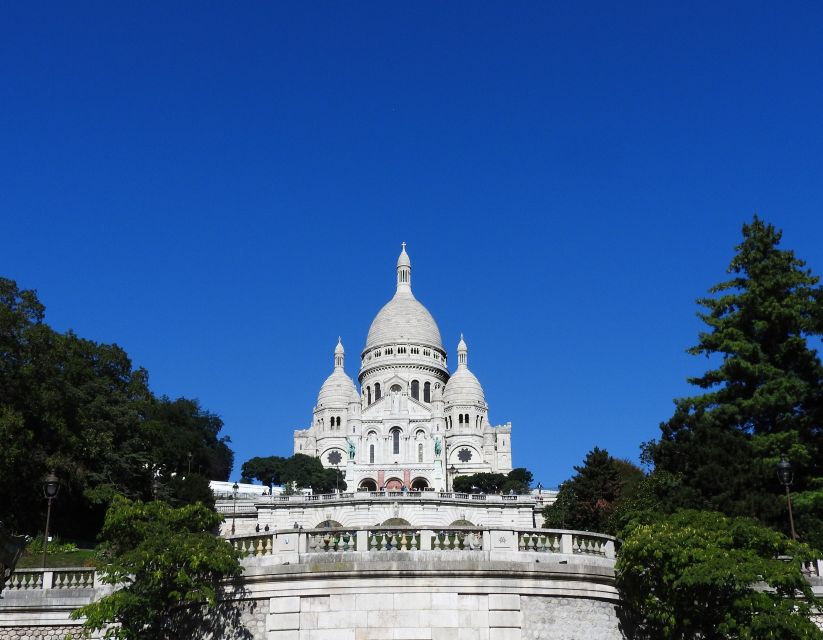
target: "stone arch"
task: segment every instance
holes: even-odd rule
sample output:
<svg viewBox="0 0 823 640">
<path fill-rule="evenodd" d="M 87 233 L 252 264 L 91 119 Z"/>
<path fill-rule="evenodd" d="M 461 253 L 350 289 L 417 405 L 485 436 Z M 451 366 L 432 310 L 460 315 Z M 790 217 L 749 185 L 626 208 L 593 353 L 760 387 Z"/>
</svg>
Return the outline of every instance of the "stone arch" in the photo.
<svg viewBox="0 0 823 640">
<path fill-rule="evenodd" d="M 417 477 L 412 480 L 411 485 L 411 489 L 416 490 L 423 491 L 429 487 L 429 483 L 427 479 L 422 477 Z"/>
<path fill-rule="evenodd" d="M 375 480 L 371 478 L 363 478 L 359 484 L 359 490 L 364 491 L 377 491 L 377 484 Z"/>
<path fill-rule="evenodd" d="M 410 522 L 403 518 L 397 517 L 393 517 L 384 521 L 380 526 L 411 526 Z"/>
<path fill-rule="evenodd" d="M 325 528 L 331 528 L 336 529 L 343 528 L 343 525 L 339 522 L 335 520 L 331 520 L 327 519 L 317 524 L 314 528 L 318 529 Z"/>
<path fill-rule="evenodd" d="M 399 478 L 395 477 L 391 477 L 386 480 L 385 484 L 386 490 L 391 491 L 400 491 L 403 486 L 403 481 Z"/>
</svg>

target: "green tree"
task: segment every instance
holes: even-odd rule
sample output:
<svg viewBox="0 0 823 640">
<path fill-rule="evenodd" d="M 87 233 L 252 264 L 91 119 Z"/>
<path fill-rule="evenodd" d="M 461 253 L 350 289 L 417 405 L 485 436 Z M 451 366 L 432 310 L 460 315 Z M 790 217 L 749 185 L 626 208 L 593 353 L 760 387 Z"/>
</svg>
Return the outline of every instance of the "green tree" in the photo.
<svg viewBox="0 0 823 640">
<path fill-rule="evenodd" d="M 768 638 L 775 640 L 806 640 L 823 639 L 823 634 L 810 619 L 810 615 L 820 611 L 820 602 L 816 600 L 802 571 L 802 564 L 816 555 L 808 545 L 797 543 L 749 518 L 729 518 L 719 513 L 684 510 L 649 523 L 638 523 L 628 528 L 617 562 L 617 583 L 623 602 L 622 623 L 629 636 L 637 640 L 756 640 Z"/>
<path fill-rule="evenodd" d="M 771 526 L 786 530 L 785 503 L 774 471 L 782 451 L 787 453 L 794 467 L 799 534 L 816 545 L 823 545 L 823 455 L 823 365 L 808 340 L 823 336 L 823 295 L 817 279 L 790 250 L 779 249 L 781 233 L 757 217 L 743 228 L 743 238 L 729 267 L 732 278 L 710 289 L 711 296 L 698 301 L 706 310 L 698 314 L 707 327 L 689 353 L 706 356 L 713 365 L 705 374 L 688 380 L 701 390 L 701 394 L 676 400 L 674 416 L 661 426 L 661 440 L 647 444 L 645 454 L 657 468 L 682 478 L 668 498 L 673 506 L 718 510 L 727 514 L 753 516 Z"/>
<path fill-rule="evenodd" d="M 116 496 L 107 512 L 101 535 L 103 542 L 98 566 L 104 583 L 118 587 L 114 592 L 73 612 L 73 619 L 85 618 L 84 628 L 87 635 L 106 628 L 105 637 L 126 640 L 168 640 L 193 636 L 205 625 L 214 625 L 214 616 L 224 581 L 241 575 L 240 555 L 232 546 L 212 533 L 223 517 L 200 503 L 175 508 L 162 501 L 144 503 Z"/>
<path fill-rule="evenodd" d="M 452 482 L 452 491 L 463 493 L 476 493 L 480 492 L 489 494 L 508 493 L 512 491 L 519 494 L 525 494 L 529 493 L 533 475 L 527 468 L 516 468 L 507 474 L 495 473 L 479 473 L 455 477 Z"/>
<path fill-rule="evenodd" d="M 54 506 L 52 530 L 66 538 L 94 539 L 100 528 L 108 505 L 116 493 L 139 499 L 151 496 L 153 474 L 159 470 L 167 487 L 174 474 L 188 473 L 191 452 L 191 470 L 218 479 L 227 479 L 233 458 L 226 439 L 217 435 L 223 425 L 219 418 L 200 409 L 196 402 L 155 397 L 149 389 L 147 371 L 133 366 L 125 351 L 116 345 L 99 344 L 71 333 L 58 333 L 45 323 L 45 310 L 34 291 L 20 289 L 14 281 L 0 277 L 0 478 L 0 519 L 16 531 L 34 533 L 44 526 L 45 501 L 32 498 L 41 495 L 41 478 L 54 468 L 63 485 Z"/>
<path fill-rule="evenodd" d="M 267 485 L 275 484 L 288 486 L 293 485 L 299 489 L 311 488 L 314 493 L 330 493 L 336 488 L 342 491 L 346 489 L 343 473 L 337 469 L 330 469 L 324 468 L 319 458 L 298 453 L 288 458 L 283 458 L 278 456 L 254 457 L 243 463 L 241 470 L 242 480 L 247 481 L 255 479 Z"/>
<path fill-rule="evenodd" d="M 555 503 L 546 507 L 543 512 L 545 526 L 553 528 L 566 528 L 616 534 L 616 525 L 613 519 L 614 514 L 619 505 L 635 488 L 643 476 L 643 472 L 635 465 L 625 460 L 618 460 L 610 456 L 607 451 L 595 447 L 586 457 L 582 465 L 574 467 L 576 474 L 561 485 Z"/>
</svg>

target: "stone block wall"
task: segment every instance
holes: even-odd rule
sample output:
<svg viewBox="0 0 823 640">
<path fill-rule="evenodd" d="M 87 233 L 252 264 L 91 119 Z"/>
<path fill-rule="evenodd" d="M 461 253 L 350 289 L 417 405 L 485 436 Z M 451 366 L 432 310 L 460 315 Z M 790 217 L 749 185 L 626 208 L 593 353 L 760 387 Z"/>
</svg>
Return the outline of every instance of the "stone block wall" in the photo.
<svg viewBox="0 0 823 640">
<path fill-rule="evenodd" d="M 505 593 L 478 594 L 474 593 L 408 592 L 391 594 L 358 593 L 354 594 L 272 597 L 269 601 L 265 640 L 574 640 L 581 639 L 618 640 L 622 638 L 617 627 L 614 605 L 604 602 L 570 598 L 552 598 Z"/>
<path fill-rule="evenodd" d="M 0 640 L 64 640 L 68 634 L 72 634 L 76 638 L 80 637 L 79 633 L 80 627 L 76 625 L 70 626 L 30 626 L 4 627 L 0 628 Z"/>
<path fill-rule="evenodd" d="M 594 638 L 601 640 L 620 640 L 624 637 L 618 627 L 617 605 L 612 602 L 581 598 L 549 598 L 537 596 L 520 596 L 524 625 L 521 636 L 516 636 L 523 640 L 590 640 Z"/>
</svg>

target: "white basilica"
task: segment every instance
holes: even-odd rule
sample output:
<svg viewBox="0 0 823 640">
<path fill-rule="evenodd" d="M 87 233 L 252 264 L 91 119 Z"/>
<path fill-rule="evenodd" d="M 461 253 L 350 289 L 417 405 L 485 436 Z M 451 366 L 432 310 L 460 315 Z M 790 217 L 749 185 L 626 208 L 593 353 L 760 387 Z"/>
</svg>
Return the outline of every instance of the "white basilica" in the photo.
<svg viewBox="0 0 823 640">
<path fill-rule="evenodd" d="M 468 348 L 462 336 L 457 347 L 457 370 L 450 375 L 438 326 L 429 311 L 414 297 L 411 287 L 411 263 L 404 244 L 397 262 L 396 293 L 372 321 L 361 357 L 359 376 L 360 392 L 344 369 L 344 349 L 340 340 L 334 352 L 334 370 L 320 388 L 310 428 L 294 431 L 294 452 L 320 457 L 323 465 L 345 471 L 347 490 L 426 490 L 449 491 L 454 476 L 482 472 L 508 473 L 511 469 L 511 423 L 493 427 L 488 420 L 488 409 L 481 384 L 468 367 Z"/>
</svg>

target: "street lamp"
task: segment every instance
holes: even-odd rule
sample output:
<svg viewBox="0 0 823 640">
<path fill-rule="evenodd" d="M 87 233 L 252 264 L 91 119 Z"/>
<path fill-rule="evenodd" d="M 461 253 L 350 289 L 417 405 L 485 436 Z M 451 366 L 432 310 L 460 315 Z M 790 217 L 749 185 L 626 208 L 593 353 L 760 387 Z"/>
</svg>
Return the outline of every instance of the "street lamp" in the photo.
<svg viewBox="0 0 823 640">
<path fill-rule="evenodd" d="M 237 482 L 232 485 L 233 507 L 233 513 L 231 530 L 231 534 L 234 535 L 236 528 L 236 505 L 239 486 Z"/>
<path fill-rule="evenodd" d="M 44 537 L 42 560 L 42 565 L 45 570 L 46 567 L 46 556 L 49 537 L 50 515 L 51 514 L 52 502 L 59 492 L 60 486 L 59 480 L 53 470 L 42 480 L 42 488 L 48 504 L 47 511 L 47 516 Z"/>
<path fill-rule="evenodd" d="M 339 464 L 335 464 L 335 472 L 336 470 L 335 477 L 335 491 L 338 495 L 339 493 L 339 488 L 338 484 L 339 476 Z"/>
<path fill-rule="evenodd" d="M 454 491 L 453 485 L 454 479 L 454 475 L 457 471 L 456 467 L 452 464 L 448 469 L 448 471 L 451 475 L 452 478 L 451 491 Z M 448 483 L 448 477 L 447 479 L 447 485 Z"/>
<path fill-rule="evenodd" d="M 786 458 L 785 454 L 781 454 L 781 460 L 777 465 L 777 473 L 780 483 L 784 485 L 786 493 L 791 535 L 793 540 L 797 540 L 797 535 L 795 530 L 793 518 L 791 497 L 789 487 L 793 479 L 792 467 L 790 462 Z"/>
</svg>

